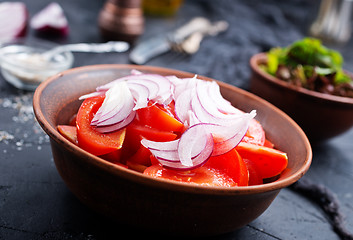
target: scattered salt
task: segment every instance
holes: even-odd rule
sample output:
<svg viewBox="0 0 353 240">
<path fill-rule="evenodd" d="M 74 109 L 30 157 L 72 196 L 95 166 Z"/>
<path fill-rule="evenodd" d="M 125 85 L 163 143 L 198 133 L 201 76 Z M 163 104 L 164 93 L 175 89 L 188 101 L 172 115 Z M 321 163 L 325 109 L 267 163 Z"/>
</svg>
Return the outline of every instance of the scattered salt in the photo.
<svg viewBox="0 0 353 240">
<path fill-rule="evenodd" d="M 14 139 L 14 136 L 6 131 L 0 131 L 0 142 Z"/>
<path fill-rule="evenodd" d="M 14 123 L 10 125 L 7 129 L 0 129 L 0 144 L 3 143 L 7 144 L 12 143 L 16 150 L 20 151 L 26 147 L 30 147 L 36 144 L 39 151 L 41 149 L 41 145 L 49 143 L 49 138 L 43 131 L 34 117 L 34 113 L 32 105 L 33 93 L 19 92 L 19 95 L 12 95 L 0 98 L 0 112 L 1 108 L 5 109 L 9 112 L 10 116 L 4 116 Z M 0 128 L 4 126 L 3 124 Z"/>
</svg>

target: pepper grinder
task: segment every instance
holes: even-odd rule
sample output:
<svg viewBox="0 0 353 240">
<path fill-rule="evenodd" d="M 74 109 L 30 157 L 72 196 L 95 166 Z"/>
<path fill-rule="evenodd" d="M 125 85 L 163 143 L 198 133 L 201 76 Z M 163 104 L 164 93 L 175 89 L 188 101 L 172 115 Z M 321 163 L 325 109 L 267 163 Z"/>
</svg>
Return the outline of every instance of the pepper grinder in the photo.
<svg viewBox="0 0 353 240">
<path fill-rule="evenodd" d="M 107 0 L 99 14 L 98 21 L 99 28 L 102 36 L 104 40 L 109 41 L 126 41 L 130 43 L 134 43 L 137 38 L 143 33 L 144 29 L 144 22 L 143 11 L 141 5 L 141 0 Z"/>
</svg>

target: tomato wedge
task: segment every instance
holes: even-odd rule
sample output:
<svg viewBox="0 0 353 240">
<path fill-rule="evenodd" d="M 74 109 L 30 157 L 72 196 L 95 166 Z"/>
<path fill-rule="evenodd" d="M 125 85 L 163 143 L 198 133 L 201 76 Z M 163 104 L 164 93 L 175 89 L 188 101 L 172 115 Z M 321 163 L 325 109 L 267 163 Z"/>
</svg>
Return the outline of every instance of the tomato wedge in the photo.
<svg viewBox="0 0 353 240">
<path fill-rule="evenodd" d="M 122 147 L 124 141 L 125 135 L 125 129 L 109 133 L 99 133 L 94 127 L 90 125 L 92 118 L 93 120 L 94 115 L 102 104 L 105 96 L 99 96 L 86 99 L 84 101 L 79 109 L 76 119 L 77 134 L 78 144 L 81 148 L 97 156 L 102 155 L 113 152 Z"/>
<path fill-rule="evenodd" d="M 176 134 L 170 131 L 165 131 L 155 128 L 153 128 L 149 126 L 137 124 L 134 122 L 127 126 L 127 135 L 132 136 L 141 136 L 149 140 L 156 141 L 171 141 L 177 138 Z"/>
<path fill-rule="evenodd" d="M 235 183 L 239 186 L 247 186 L 249 178 L 248 171 L 247 167 L 242 158 L 239 154 L 235 149 L 232 150 L 224 154 L 218 156 L 210 157 L 204 166 L 206 166 L 211 167 L 220 171 L 226 174 L 233 179 Z"/>
<path fill-rule="evenodd" d="M 139 164 L 146 166 L 150 166 L 151 164 L 151 158 L 150 160 L 151 153 L 149 150 L 142 145 L 140 144 L 138 149 L 127 161 L 133 162 Z"/>
<path fill-rule="evenodd" d="M 100 157 L 112 163 L 117 164 L 119 163 L 120 165 L 120 161 L 122 153 L 121 149 L 117 149 L 119 150 L 116 150 L 112 152 L 102 155 L 100 155 Z"/>
<path fill-rule="evenodd" d="M 251 161 L 247 159 L 243 159 L 245 164 L 246 164 L 248 171 L 249 175 L 249 179 L 248 184 L 250 186 L 254 185 L 258 185 L 263 184 L 263 179 L 260 175 L 258 170 L 257 169 L 255 164 Z"/>
<path fill-rule="evenodd" d="M 73 143 L 78 144 L 77 139 L 77 131 L 75 126 L 65 125 L 58 125 L 57 128 L 60 133 L 67 139 Z"/>
<path fill-rule="evenodd" d="M 286 153 L 280 151 L 275 149 L 242 142 L 235 148 L 238 151 L 241 157 L 250 161 L 255 165 L 258 172 L 262 178 L 270 178 L 276 176 L 282 172 L 287 166 L 288 162 L 288 158 Z"/>
<path fill-rule="evenodd" d="M 167 179 L 180 182 L 195 184 L 206 186 L 219 186 L 230 187 L 237 186 L 233 179 L 226 174 L 221 172 L 220 170 L 205 166 L 200 167 L 192 170 L 186 171 L 177 171 L 165 168 L 159 164 L 154 164 L 146 169 L 143 173 L 147 175 L 151 176 L 155 178 L 160 178 Z"/>
<path fill-rule="evenodd" d="M 151 105 L 147 107 L 140 109 L 137 110 L 137 117 L 136 117 L 138 120 L 140 125 L 146 126 L 150 126 L 152 128 L 157 129 L 161 131 L 178 132 L 182 132 L 184 129 L 184 125 L 173 116 L 168 113 L 167 109 L 165 109 L 156 105 Z"/>
<path fill-rule="evenodd" d="M 182 182 L 193 183 L 202 185 L 213 186 L 248 186 L 248 170 L 246 165 L 236 150 L 232 150 L 225 154 L 218 156 L 209 158 L 209 160 L 202 166 L 198 168 L 192 170 L 184 171 L 179 171 L 168 169 L 163 167 L 159 164 L 155 164 L 145 170 L 144 174 L 152 176 L 158 178 L 163 178 Z"/>
<path fill-rule="evenodd" d="M 248 129 L 242 141 L 244 142 L 251 143 L 256 145 L 263 146 L 265 143 L 265 132 L 262 127 L 262 126 L 257 120 L 253 119 L 251 121 Z"/>
</svg>

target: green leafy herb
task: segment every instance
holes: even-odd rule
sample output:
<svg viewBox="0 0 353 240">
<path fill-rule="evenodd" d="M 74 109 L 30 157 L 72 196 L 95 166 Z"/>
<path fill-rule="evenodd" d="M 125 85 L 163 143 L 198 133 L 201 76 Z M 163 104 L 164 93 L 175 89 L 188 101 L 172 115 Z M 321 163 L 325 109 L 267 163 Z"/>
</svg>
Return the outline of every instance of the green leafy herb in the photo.
<svg viewBox="0 0 353 240">
<path fill-rule="evenodd" d="M 309 89 L 323 92 L 334 91 L 338 85 L 344 84 L 347 89 L 347 85 L 351 85 L 353 95 L 353 87 L 351 77 L 344 72 L 342 68 L 343 62 L 343 58 L 341 54 L 336 51 L 323 46 L 320 40 L 313 38 L 305 38 L 295 42 L 291 45 L 283 48 L 277 47 L 271 49 L 267 54 L 267 63 L 262 67 L 266 72 L 283 80 Z"/>
</svg>

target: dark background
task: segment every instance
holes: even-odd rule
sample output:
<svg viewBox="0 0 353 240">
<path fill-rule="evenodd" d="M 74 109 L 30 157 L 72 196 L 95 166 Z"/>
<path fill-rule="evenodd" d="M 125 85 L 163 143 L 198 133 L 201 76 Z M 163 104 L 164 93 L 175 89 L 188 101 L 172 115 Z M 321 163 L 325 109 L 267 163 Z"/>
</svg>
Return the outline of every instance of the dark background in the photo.
<svg viewBox="0 0 353 240">
<path fill-rule="evenodd" d="M 18 90 L 11 86 L 0 75 L 0 239 L 123 239 L 128 237 L 137 238 L 168 238 L 157 233 L 147 232 L 130 226 L 118 225 L 96 214 L 84 206 L 69 192 L 56 170 L 52 157 L 48 138 L 42 131 L 34 119 L 32 107 L 32 92 Z M 250 75 L 249 60 L 252 55 L 275 46 L 285 46 L 307 35 L 308 29 L 317 14 L 319 0 L 292 0 L 288 1 L 254 0 L 242 1 L 228 0 L 187 0 L 175 17 L 166 18 L 146 17 L 145 32 L 137 41 L 142 41 L 154 35 L 171 30 L 195 16 L 206 16 L 212 20 L 226 19 L 230 24 L 229 30 L 219 36 L 205 39 L 202 43 L 200 51 L 191 57 L 174 53 L 167 53 L 148 62 L 147 64 L 183 70 L 211 77 L 247 89 Z M 234 232 L 215 237 L 215 239 L 340 239 L 332 228 L 330 219 L 317 204 L 288 188 L 282 190 L 273 203 L 265 213 L 248 225 Z M 313 146 L 313 163 L 305 178 L 315 183 L 323 185 L 338 198 L 340 210 L 343 211 L 345 224 L 348 230 L 353 231 L 353 130 L 318 146 Z M 104 3 L 104 0 L 64 0 L 59 2 L 64 10 L 69 22 L 70 30 L 68 37 L 49 40 L 57 43 L 102 42 L 97 25 L 98 14 Z M 74 67 L 86 65 L 110 63 L 129 63 L 128 52 L 99 54 L 81 53 L 74 53 L 75 58 Z M 352 40 L 343 46 L 332 46 L 341 51 L 346 61 L 345 68 L 353 71 Z M 51 1 L 37 0 L 25 1 L 31 17 Z M 26 38 L 33 41 L 40 39 L 30 28 Z"/>
</svg>

